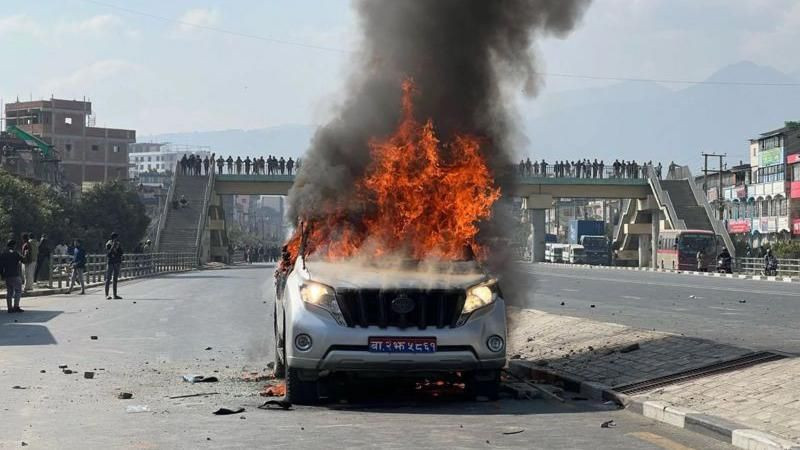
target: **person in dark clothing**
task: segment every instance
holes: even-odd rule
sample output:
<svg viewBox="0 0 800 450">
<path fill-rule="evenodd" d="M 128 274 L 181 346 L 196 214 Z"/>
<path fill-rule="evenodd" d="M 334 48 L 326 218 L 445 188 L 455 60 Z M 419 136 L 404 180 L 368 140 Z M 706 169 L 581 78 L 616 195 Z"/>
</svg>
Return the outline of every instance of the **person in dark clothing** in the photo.
<svg viewBox="0 0 800 450">
<path fill-rule="evenodd" d="M 280 174 L 283 175 L 285 174 L 285 161 L 283 157 L 281 157 L 278 163 Z"/>
<path fill-rule="evenodd" d="M 263 175 L 264 174 L 266 173 L 266 162 L 263 156 L 258 159 L 258 163 L 259 173 Z"/>
<path fill-rule="evenodd" d="M 86 253 L 81 244 L 81 240 L 76 240 L 74 243 L 74 248 L 72 252 L 72 260 L 71 265 L 72 271 L 70 276 L 70 280 L 66 294 L 70 294 L 73 286 L 77 280 L 81 287 L 81 295 L 85 295 L 85 287 L 84 272 L 86 265 Z"/>
<path fill-rule="evenodd" d="M 243 160 L 239 157 L 238 156 L 235 162 L 236 172 L 237 175 L 241 174 L 243 161 L 241 161 Z"/>
<path fill-rule="evenodd" d="M 225 160 L 220 156 L 216 161 L 217 165 L 217 174 L 220 175 L 222 174 Z"/>
<path fill-rule="evenodd" d="M 105 291 L 106 299 L 110 300 L 112 298 L 109 294 L 109 289 L 113 282 L 113 299 L 123 299 L 117 293 L 117 286 L 121 268 L 121 265 L 124 253 L 122 246 L 118 238 L 118 234 L 114 232 L 115 233 L 111 233 L 110 240 L 106 242 L 105 246 L 107 255 L 107 266 L 105 274 Z"/>
<path fill-rule="evenodd" d="M 203 160 L 204 175 L 208 175 L 209 171 L 209 164 L 210 164 L 208 155 Z"/>
<path fill-rule="evenodd" d="M 187 174 L 187 170 L 188 160 L 186 154 L 184 154 L 180 161 L 181 172 L 182 176 Z"/>
<path fill-rule="evenodd" d="M 50 259 L 52 251 L 46 235 L 42 234 L 39 244 L 39 249 L 37 257 L 37 263 L 34 276 L 34 282 L 36 282 L 43 278 L 50 279 Z"/>
<path fill-rule="evenodd" d="M 291 157 L 287 160 L 286 165 L 288 175 L 292 175 L 292 173 L 294 166 L 294 162 L 292 158 Z"/>
<path fill-rule="evenodd" d="M 543 159 L 540 164 L 540 171 L 542 175 L 546 177 L 547 175 L 547 164 L 545 160 Z"/>
<path fill-rule="evenodd" d="M 20 266 L 23 260 L 22 255 L 15 250 L 16 242 L 12 239 L 7 242 L 6 250 L 0 253 L 0 278 L 4 280 L 6 285 L 6 291 L 7 313 L 20 313 L 25 311 L 20 308 L 20 302 L 22 291 L 22 280 Z"/>
<path fill-rule="evenodd" d="M 245 174 L 249 175 L 250 174 L 251 160 L 248 155 L 244 161 L 245 170 Z"/>
<path fill-rule="evenodd" d="M 598 166 L 599 178 L 603 179 L 604 177 L 604 164 L 603 160 L 600 160 L 598 164 Z"/>
<path fill-rule="evenodd" d="M 227 173 L 229 174 L 233 174 L 233 164 L 234 160 L 233 160 L 232 156 L 229 156 L 226 161 L 227 165 Z"/>
</svg>

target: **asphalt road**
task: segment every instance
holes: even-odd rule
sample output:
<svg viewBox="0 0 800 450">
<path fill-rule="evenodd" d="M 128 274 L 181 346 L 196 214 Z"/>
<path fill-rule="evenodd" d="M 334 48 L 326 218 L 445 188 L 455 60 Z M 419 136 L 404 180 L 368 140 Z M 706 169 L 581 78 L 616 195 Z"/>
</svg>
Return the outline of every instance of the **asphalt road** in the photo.
<svg viewBox="0 0 800 450">
<path fill-rule="evenodd" d="M 673 332 L 759 350 L 777 350 L 800 355 L 800 329 L 798 325 L 798 312 L 800 308 L 800 284 L 709 277 L 684 274 L 589 268 L 584 266 L 564 267 L 533 263 L 524 267 L 534 278 L 534 289 L 525 306 L 553 313 L 594 319 L 661 331 Z"/>
<path fill-rule="evenodd" d="M 271 358 L 271 268 L 263 264 L 225 270 L 199 271 L 125 283 L 119 288 L 124 300 L 106 301 L 97 288 L 85 296 L 55 296 L 23 299 L 24 315 L 0 313 L 0 448 L 21 448 L 23 441 L 31 448 L 245 448 L 268 447 L 301 448 L 362 447 L 387 448 L 488 448 L 492 447 L 592 449 L 729 448 L 716 441 L 601 404 L 573 398 L 563 404 L 541 399 L 480 403 L 467 401 L 456 395 L 387 395 L 388 385 L 366 393 L 351 385 L 352 398 L 344 397 L 332 405 L 268 411 L 255 408 L 265 400 L 257 394 L 267 382 L 243 381 L 242 373 L 262 372 Z M 187 384 L 180 378 L 187 373 L 219 377 L 218 383 Z M 244 413 L 217 417 L 211 412 L 222 407 L 245 407 Z M 599 424 L 612 419 L 618 426 L 604 429 Z M 134 395 L 129 401 L 116 398 L 123 391 Z M 64 374 L 58 365 L 66 365 L 77 374 Z M 168 396 L 208 393 L 175 400 Z M 94 372 L 94 379 L 84 379 L 83 371 Z M 127 412 L 145 406 L 148 412 Z"/>
</svg>

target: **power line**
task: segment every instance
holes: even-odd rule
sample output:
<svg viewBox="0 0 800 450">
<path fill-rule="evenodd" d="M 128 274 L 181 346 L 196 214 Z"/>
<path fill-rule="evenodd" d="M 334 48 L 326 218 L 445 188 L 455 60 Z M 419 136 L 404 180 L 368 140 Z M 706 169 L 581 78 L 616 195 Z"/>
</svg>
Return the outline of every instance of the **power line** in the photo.
<svg viewBox="0 0 800 450">
<path fill-rule="evenodd" d="M 339 48 L 323 46 L 296 41 L 288 40 L 256 35 L 215 27 L 193 23 L 136 10 L 97 0 L 82 0 L 85 2 L 128 13 L 162 21 L 169 22 L 204 30 L 246 38 L 253 39 L 278 44 L 305 48 L 309 49 L 333 52 L 347 54 L 352 53 L 352 51 Z"/>
<path fill-rule="evenodd" d="M 257 35 L 236 31 L 188 22 L 128 8 L 98 0 L 82 0 L 86 2 L 135 15 L 219 33 L 267 42 L 316 50 L 347 54 L 354 53 L 354 51 L 340 48 L 324 46 L 289 40 Z M 705 81 L 689 80 L 602 76 L 565 73 L 543 72 L 536 72 L 539 76 L 549 77 L 609 81 L 650 82 L 669 84 L 700 85 L 741 86 L 788 87 L 800 87 L 800 82 L 796 83 L 741 82 L 735 81 Z"/>
<path fill-rule="evenodd" d="M 582 79 L 610 81 L 651 82 L 670 84 L 709 85 L 746 86 L 762 86 L 785 87 L 800 87 L 800 83 L 778 83 L 756 82 L 720 81 L 706 81 L 666 79 L 635 78 L 629 77 L 621 77 L 599 76 L 561 73 L 541 72 L 537 72 L 538 75 L 546 77 L 554 77 Z"/>
</svg>

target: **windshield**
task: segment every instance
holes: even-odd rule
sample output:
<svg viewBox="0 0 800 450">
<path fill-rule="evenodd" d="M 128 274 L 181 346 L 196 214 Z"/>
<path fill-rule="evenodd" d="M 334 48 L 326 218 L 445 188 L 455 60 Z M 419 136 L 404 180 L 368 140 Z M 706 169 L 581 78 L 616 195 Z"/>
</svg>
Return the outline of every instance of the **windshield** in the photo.
<svg viewBox="0 0 800 450">
<path fill-rule="evenodd" d="M 583 244 L 584 248 L 589 249 L 605 249 L 608 245 L 607 241 L 605 237 L 584 237 Z"/>
<path fill-rule="evenodd" d="M 584 253 L 584 249 L 582 248 L 576 248 L 571 250 L 574 255 L 580 255 Z"/>
<path fill-rule="evenodd" d="M 705 234 L 685 234 L 680 237 L 679 244 L 679 251 L 693 255 L 697 253 L 698 251 L 703 250 L 706 255 L 715 255 L 715 239 L 713 235 Z"/>
<path fill-rule="evenodd" d="M 563 249 L 561 248 L 556 248 L 552 249 L 553 254 L 557 255 L 561 255 L 563 251 Z"/>
</svg>

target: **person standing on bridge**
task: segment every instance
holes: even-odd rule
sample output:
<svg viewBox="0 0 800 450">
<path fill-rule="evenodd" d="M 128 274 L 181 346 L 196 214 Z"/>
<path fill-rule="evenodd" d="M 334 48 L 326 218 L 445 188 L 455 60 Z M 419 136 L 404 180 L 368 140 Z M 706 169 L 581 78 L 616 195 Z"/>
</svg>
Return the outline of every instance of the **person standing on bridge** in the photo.
<svg viewBox="0 0 800 450">
<path fill-rule="evenodd" d="M 292 175 L 292 171 L 294 166 L 294 162 L 292 158 L 290 156 L 286 163 L 287 173 L 287 174 L 291 176 Z"/>
<path fill-rule="evenodd" d="M 658 179 L 660 180 L 662 177 L 662 166 L 661 162 L 659 162 L 655 169 L 655 173 Z"/>
<path fill-rule="evenodd" d="M 209 164 L 210 164 L 208 155 L 207 157 L 206 155 L 203 161 L 204 173 L 207 176 L 209 173 Z"/>
<path fill-rule="evenodd" d="M 530 158 L 528 157 L 526 160 L 525 164 L 525 168 L 526 176 L 532 176 L 533 165 L 531 162 Z"/>
<path fill-rule="evenodd" d="M 237 175 L 240 175 L 242 171 L 242 167 L 243 163 L 242 159 L 238 156 L 235 162 L 236 172 Z"/>
<path fill-rule="evenodd" d="M 278 163 L 280 174 L 283 175 L 285 174 L 285 161 L 283 157 L 280 157 L 279 163 Z"/>
<path fill-rule="evenodd" d="M 547 163 L 543 158 L 540 164 L 540 171 L 542 175 L 542 176 L 546 177 L 547 175 Z"/>
<path fill-rule="evenodd" d="M 244 161 L 245 170 L 245 174 L 248 175 L 250 174 L 251 160 L 249 156 L 247 156 Z"/>
<path fill-rule="evenodd" d="M 80 294 L 85 295 L 85 285 L 84 272 L 86 265 L 86 253 L 82 246 L 81 240 L 74 240 L 74 248 L 72 254 L 71 270 L 70 280 L 66 294 L 70 294 L 76 281 L 80 283 L 81 290 Z"/>
<path fill-rule="evenodd" d="M 526 163 L 523 171 L 527 173 L 528 176 L 532 175 L 535 176 L 539 176 L 539 174 L 540 170 L 538 161 L 535 161 L 532 165 L 530 159 L 528 159 Z"/>
<path fill-rule="evenodd" d="M 598 168 L 599 178 L 602 179 L 604 178 L 604 164 L 603 160 L 600 160 L 598 164 Z"/>
<path fill-rule="evenodd" d="M 225 161 L 224 160 L 220 155 L 216 161 L 217 165 L 217 173 L 218 175 L 222 175 L 224 164 Z"/>
<path fill-rule="evenodd" d="M 20 307 L 20 302 L 22 291 L 22 280 L 20 266 L 23 260 L 22 255 L 15 250 L 16 242 L 12 239 L 7 241 L 6 249 L 0 255 L 0 279 L 5 280 L 6 290 L 7 313 L 18 313 L 23 311 Z"/>
<path fill-rule="evenodd" d="M 109 288 L 113 286 L 113 299 L 123 299 L 118 294 L 117 288 L 124 252 L 116 232 L 111 232 L 110 239 L 105 245 L 107 257 L 107 266 L 105 274 L 105 291 L 106 299 L 111 300 L 112 298 L 109 294 Z"/>
<path fill-rule="evenodd" d="M 258 161 L 258 166 L 260 175 L 261 174 L 266 174 L 266 162 L 263 156 L 261 156 Z"/>
<path fill-rule="evenodd" d="M 597 159 L 594 159 L 594 160 L 591 167 L 592 167 L 592 178 L 598 178 L 598 169 L 599 167 Z"/>
<path fill-rule="evenodd" d="M 227 173 L 229 174 L 233 174 L 233 163 L 234 161 L 231 155 L 226 159 Z"/>
</svg>

